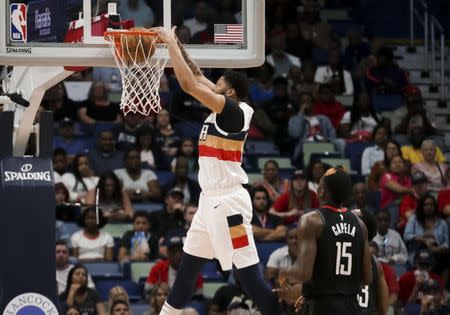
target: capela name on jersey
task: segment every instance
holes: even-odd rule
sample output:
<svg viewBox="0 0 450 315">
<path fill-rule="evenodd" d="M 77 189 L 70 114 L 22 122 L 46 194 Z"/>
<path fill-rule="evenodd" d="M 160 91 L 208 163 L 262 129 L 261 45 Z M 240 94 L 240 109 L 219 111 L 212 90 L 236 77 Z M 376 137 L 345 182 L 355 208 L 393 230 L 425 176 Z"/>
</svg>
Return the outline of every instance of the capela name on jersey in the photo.
<svg viewBox="0 0 450 315">
<path fill-rule="evenodd" d="M 342 222 L 336 224 L 331 227 L 334 234 L 337 236 L 341 234 L 348 234 L 354 237 L 356 228 L 350 224 L 348 223 Z"/>
</svg>

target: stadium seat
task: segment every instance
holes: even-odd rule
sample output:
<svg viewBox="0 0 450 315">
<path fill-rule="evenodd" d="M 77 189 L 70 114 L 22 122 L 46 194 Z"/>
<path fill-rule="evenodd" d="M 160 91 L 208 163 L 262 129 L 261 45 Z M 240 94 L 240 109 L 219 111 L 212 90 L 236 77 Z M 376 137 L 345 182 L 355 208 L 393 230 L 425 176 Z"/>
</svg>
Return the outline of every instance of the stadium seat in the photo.
<svg viewBox="0 0 450 315">
<path fill-rule="evenodd" d="M 286 245 L 286 243 L 284 242 L 257 242 L 256 244 L 258 255 L 261 261 L 261 263 L 265 266 L 271 254 L 277 249 Z"/>
<path fill-rule="evenodd" d="M 95 282 L 96 289 L 102 300 L 106 301 L 108 300 L 109 292 L 112 287 L 118 286 L 122 286 L 127 292 L 131 302 L 135 302 L 141 300 L 142 296 L 142 291 L 137 283 L 135 283 L 129 280 L 122 279 L 120 280 L 99 280 Z"/>
<path fill-rule="evenodd" d="M 144 313 L 149 312 L 151 308 L 149 304 L 145 304 L 138 303 L 140 304 L 130 304 L 130 313 L 134 315 L 144 315 Z"/>
<path fill-rule="evenodd" d="M 203 294 L 205 298 L 207 298 L 211 299 L 219 288 L 228 284 L 225 282 L 205 282 L 203 286 Z"/>
<path fill-rule="evenodd" d="M 181 135 L 181 137 L 188 137 L 193 139 L 197 139 L 200 133 L 202 126 L 202 124 L 200 123 L 188 121 L 183 121 L 177 123 L 173 125 L 173 128 L 178 135 Z"/>
<path fill-rule="evenodd" d="M 249 181 L 249 185 L 251 185 L 260 180 L 264 177 L 263 176 L 261 173 L 248 173 L 247 176 L 248 174 Z"/>
<path fill-rule="evenodd" d="M 165 206 L 161 203 L 148 202 L 145 202 L 141 203 L 133 203 L 132 206 L 135 211 L 145 211 L 150 213 L 156 211 L 162 210 L 164 207 Z"/>
<path fill-rule="evenodd" d="M 70 222 L 64 222 L 64 228 L 65 234 L 70 235 L 71 235 L 78 231 L 82 229 L 78 224 Z"/>
<path fill-rule="evenodd" d="M 124 277 L 123 273 L 120 269 L 119 263 L 115 262 L 95 262 L 91 263 L 85 263 L 84 265 L 93 279 L 123 279 Z"/>
<path fill-rule="evenodd" d="M 359 173 L 361 173 L 361 165 L 362 155 L 364 151 L 367 147 L 371 146 L 373 144 L 366 142 L 352 142 L 354 143 L 349 143 L 346 145 L 345 152 L 345 156 L 350 159 L 351 164 L 351 168 Z"/>
<path fill-rule="evenodd" d="M 131 230 L 133 230 L 133 228 L 132 224 L 118 223 L 112 223 L 105 225 L 102 229 L 102 231 L 107 232 L 112 235 L 113 238 L 122 238 L 126 231 Z"/>
<path fill-rule="evenodd" d="M 264 141 L 248 140 L 245 146 L 245 150 L 244 150 L 246 154 L 259 155 L 279 155 L 280 153 L 279 149 L 276 146 L 272 141 Z"/>
<path fill-rule="evenodd" d="M 147 277 L 151 269 L 156 263 L 156 261 L 152 261 L 154 262 L 135 262 L 131 263 L 131 280 L 136 283 L 138 283 L 141 278 Z"/>
<path fill-rule="evenodd" d="M 333 143 L 325 142 L 306 142 L 304 143 L 303 144 L 303 162 L 305 167 L 309 164 L 310 160 L 311 154 L 316 153 L 322 153 L 329 152 L 331 153 L 335 152 L 335 147 Z"/>
<path fill-rule="evenodd" d="M 345 158 L 323 158 L 321 161 L 333 167 L 340 166 L 344 167 L 344 168 L 350 172 L 352 171 L 351 167 L 350 160 Z"/>
<path fill-rule="evenodd" d="M 155 171 L 155 173 L 158 179 L 158 181 L 161 187 L 165 187 L 175 180 L 175 174 L 169 171 Z"/>
<path fill-rule="evenodd" d="M 278 164 L 280 169 L 293 169 L 294 167 L 292 166 L 291 159 L 287 157 L 281 157 L 273 156 L 271 157 L 259 157 L 258 160 L 258 167 L 261 171 L 264 167 L 264 164 L 269 160 L 275 160 Z"/>
<path fill-rule="evenodd" d="M 208 261 L 204 266 L 201 271 L 204 279 L 205 281 L 210 282 L 224 281 L 225 280 L 223 276 L 217 268 L 217 262 L 215 261 Z"/>
<path fill-rule="evenodd" d="M 397 109 L 405 105 L 405 101 L 403 97 L 400 95 L 381 95 L 373 94 L 372 98 L 374 109 L 377 112 L 388 111 L 392 111 Z"/>
<path fill-rule="evenodd" d="M 352 107 L 353 103 L 354 97 L 353 95 L 340 95 L 335 97 L 335 99 L 341 103 L 344 107 Z"/>
<path fill-rule="evenodd" d="M 312 52 L 312 56 L 313 60 L 316 65 L 324 65 L 328 64 L 328 57 L 329 53 L 327 49 L 321 48 L 313 48 Z"/>
</svg>

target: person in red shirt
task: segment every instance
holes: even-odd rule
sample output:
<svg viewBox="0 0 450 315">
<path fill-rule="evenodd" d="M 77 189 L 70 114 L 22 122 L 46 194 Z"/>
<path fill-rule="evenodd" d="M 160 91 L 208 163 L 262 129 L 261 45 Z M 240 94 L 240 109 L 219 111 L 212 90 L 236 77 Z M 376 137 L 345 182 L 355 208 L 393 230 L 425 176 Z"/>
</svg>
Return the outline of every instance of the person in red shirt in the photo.
<svg viewBox="0 0 450 315">
<path fill-rule="evenodd" d="M 405 304 L 408 303 L 416 303 L 418 299 L 418 296 L 421 291 L 423 285 L 431 280 L 435 280 L 439 282 L 440 286 L 441 294 L 443 294 L 444 283 L 441 277 L 431 271 L 434 263 L 434 258 L 432 252 L 426 249 L 418 250 L 415 256 L 415 261 L 416 269 L 413 270 L 406 273 L 400 277 L 399 282 L 400 289 L 399 296 L 400 301 Z"/>
<path fill-rule="evenodd" d="M 399 207 L 399 212 L 400 218 L 397 227 L 398 230 L 403 231 L 409 218 L 414 215 L 416 210 L 419 199 L 423 196 L 428 192 L 429 185 L 429 181 L 427 177 L 424 173 L 420 171 L 416 171 L 412 176 L 411 180 L 413 186 L 412 188 L 414 193 L 406 195 L 403 197 Z"/>
<path fill-rule="evenodd" d="M 313 110 L 313 114 L 318 115 L 322 115 L 327 116 L 330 120 L 333 126 L 337 130 L 339 130 L 341 120 L 345 112 L 345 110 L 340 102 L 335 99 L 331 86 L 328 84 L 321 84 L 318 90 L 318 96 L 317 100 L 314 105 Z"/>
<path fill-rule="evenodd" d="M 154 265 L 150 271 L 145 283 L 145 289 L 146 293 L 149 293 L 155 285 L 162 283 L 167 283 L 171 288 L 175 280 L 177 270 L 181 262 L 181 259 L 183 255 L 183 238 L 176 236 L 166 239 L 167 253 L 167 259 L 159 261 L 158 263 Z M 202 294 L 203 282 L 203 278 L 200 272 L 196 282 L 196 290 L 194 295 L 198 295 Z"/>
<path fill-rule="evenodd" d="M 447 186 L 440 191 L 439 190 L 438 197 L 438 211 L 444 218 L 448 218 L 450 215 L 450 168 L 446 170 L 445 177 L 445 181 L 447 182 Z"/>
<path fill-rule="evenodd" d="M 292 223 L 296 223 L 299 217 L 305 213 L 305 210 L 319 207 L 320 203 L 315 192 L 311 191 L 308 187 L 308 180 L 302 170 L 298 170 L 294 173 L 290 190 L 282 194 L 273 205 L 269 212 L 280 217 L 284 218 L 284 222 L 287 226 Z"/>
</svg>

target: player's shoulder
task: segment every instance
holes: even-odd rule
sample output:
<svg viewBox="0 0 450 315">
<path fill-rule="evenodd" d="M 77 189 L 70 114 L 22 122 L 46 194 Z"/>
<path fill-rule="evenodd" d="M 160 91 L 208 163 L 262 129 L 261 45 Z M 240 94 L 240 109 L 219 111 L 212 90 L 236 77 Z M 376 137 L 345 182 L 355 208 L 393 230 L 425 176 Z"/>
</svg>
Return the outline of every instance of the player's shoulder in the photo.
<svg viewBox="0 0 450 315">
<path fill-rule="evenodd" d="M 325 224 L 324 219 L 321 213 L 317 210 L 306 213 L 300 217 L 299 221 L 299 225 L 301 225 L 305 227 L 306 228 L 312 228 L 321 227 Z"/>
</svg>

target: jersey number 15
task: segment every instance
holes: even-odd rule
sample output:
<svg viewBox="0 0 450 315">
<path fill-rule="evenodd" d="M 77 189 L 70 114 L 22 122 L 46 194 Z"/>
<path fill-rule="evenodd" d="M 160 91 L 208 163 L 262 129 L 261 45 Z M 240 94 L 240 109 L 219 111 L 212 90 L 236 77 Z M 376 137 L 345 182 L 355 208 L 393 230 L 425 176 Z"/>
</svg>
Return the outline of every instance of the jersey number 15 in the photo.
<svg viewBox="0 0 450 315">
<path fill-rule="evenodd" d="M 352 254 L 346 251 L 351 247 L 352 243 L 350 242 L 336 242 L 337 251 L 336 260 L 336 275 L 342 275 L 347 276 L 351 275 L 352 267 Z"/>
</svg>

